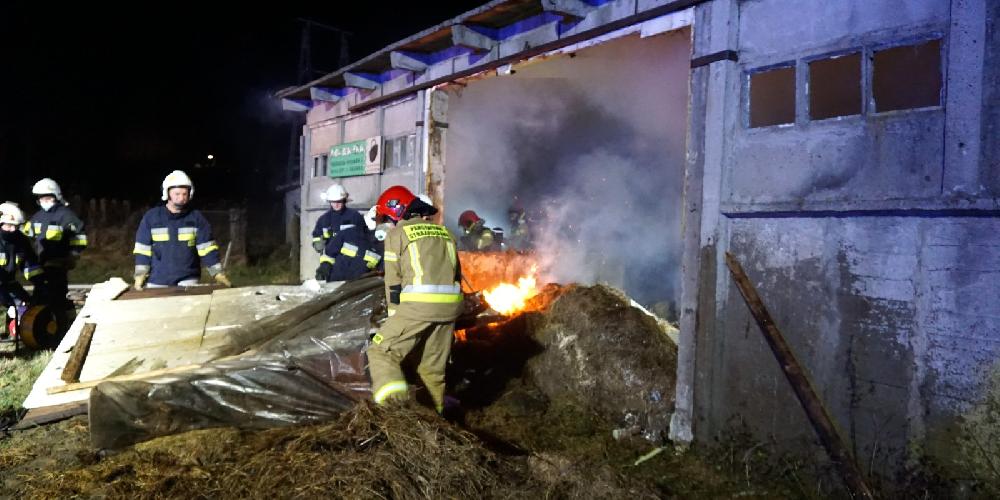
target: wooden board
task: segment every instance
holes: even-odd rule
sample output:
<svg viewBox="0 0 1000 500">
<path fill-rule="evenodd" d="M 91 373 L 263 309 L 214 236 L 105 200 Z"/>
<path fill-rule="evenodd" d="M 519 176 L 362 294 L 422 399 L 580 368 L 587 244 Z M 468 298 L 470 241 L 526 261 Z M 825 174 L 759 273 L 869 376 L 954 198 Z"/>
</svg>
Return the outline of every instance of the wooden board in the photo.
<svg viewBox="0 0 1000 500">
<path fill-rule="evenodd" d="M 228 332 L 239 325 L 280 313 L 306 301 L 316 294 L 297 286 L 266 286 L 216 290 L 210 295 L 194 295 L 188 294 L 127 300 L 114 300 L 106 282 L 96 285 L 83 309 L 38 379 L 24 403 L 25 408 L 38 408 L 85 400 L 89 397 L 89 389 L 48 395 L 48 389 L 65 385 L 60 376 L 85 321 L 100 325 L 91 343 L 90 351 L 79 378 L 83 382 L 102 379 L 112 374 L 140 373 L 206 362 L 216 357 L 211 348 L 223 343 Z"/>
<path fill-rule="evenodd" d="M 62 420 L 78 415 L 86 414 L 88 411 L 88 405 L 86 401 L 82 401 L 41 408 L 30 409 L 20 421 L 12 428 L 15 430 L 21 430 Z"/>
<path fill-rule="evenodd" d="M 183 296 L 206 295 L 212 294 L 216 290 L 226 288 L 221 285 L 200 285 L 202 286 L 182 287 L 149 288 L 139 291 L 130 289 L 121 295 L 117 300 L 131 300 L 149 298 Z"/>
</svg>

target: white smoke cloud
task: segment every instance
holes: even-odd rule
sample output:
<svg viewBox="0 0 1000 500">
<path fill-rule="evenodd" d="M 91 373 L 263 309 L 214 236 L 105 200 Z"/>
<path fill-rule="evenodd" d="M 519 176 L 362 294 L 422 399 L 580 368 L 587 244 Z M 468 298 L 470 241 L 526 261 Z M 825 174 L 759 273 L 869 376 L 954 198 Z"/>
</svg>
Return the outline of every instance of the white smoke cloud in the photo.
<svg viewBox="0 0 1000 500">
<path fill-rule="evenodd" d="M 486 79 L 454 92 L 450 98 L 446 182 L 446 222 L 457 230 L 456 218 L 464 209 L 474 209 L 492 225 L 508 228 L 506 212 L 515 197 L 527 209 L 546 280 L 564 283 L 609 283 L 621 287 L 643 303 L 677 301 L 679 292 L 682 190 L 690 45 L 686 37 L 672 35 L 647 39 L 629 38 L 579 52 L 575 58 L 557 58 L 519 69 L 516 75 Z"/>
</svg>

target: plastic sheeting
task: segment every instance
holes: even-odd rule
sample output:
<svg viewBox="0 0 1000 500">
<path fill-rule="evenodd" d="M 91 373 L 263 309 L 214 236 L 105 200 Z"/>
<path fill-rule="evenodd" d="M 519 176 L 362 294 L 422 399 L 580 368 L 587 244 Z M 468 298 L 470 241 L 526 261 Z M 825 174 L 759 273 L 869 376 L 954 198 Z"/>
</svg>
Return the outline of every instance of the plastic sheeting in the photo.
<svg viewBox="0 0 1000 500">
<path fill-rule="evenodd" d="M 364 349 L 368 340 L 384 317 L 384 288 L 381 278 L 368 278 L 350 283 L 299 306 L 276 318 L 254 322 L 232 332 L 225 349 L 217 353 L 223 356 L 231 352 L 251 352 L 243 356 L 218 360 L 196 370 L 139 381 L 112 381 L 101 383 L 91 392 L 89 413 L 92 444 L 98 448 L 117 448 L 161 436 L 197 429 L 226 426 L 254 429 L 330 420 L 371 393 Z"/>
</svg>

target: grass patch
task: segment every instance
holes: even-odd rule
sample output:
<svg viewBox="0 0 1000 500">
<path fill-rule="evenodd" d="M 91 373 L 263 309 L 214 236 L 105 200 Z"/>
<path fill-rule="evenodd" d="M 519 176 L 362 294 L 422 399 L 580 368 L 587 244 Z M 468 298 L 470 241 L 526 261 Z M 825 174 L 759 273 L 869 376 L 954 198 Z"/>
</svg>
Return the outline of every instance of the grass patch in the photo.
<svg viewBox="0 0 1000 500">
<path fill-rule="evenodd" d="M 269 285 L 280 284 L 299 284 L 297 269 L 289 257 L 290 251 L 288 246 L 281 246 L 264 255 L 249 257 L 247 263 L 231 263 L 225 273 L 235 286 Z M 76 267 L 70 274 L 71 283 L 88 284 L 101 283 L 115 276 L 131 281 L 134 271 L 134 256 L 129 252 L 114 248 L 89 248 L 81 257 Z M 212 279 L 203 268 L 200 281 L 204 283 L 213 283 Z"/>
<path fill-rule="evenodd" d="M 5 410 L 20 408 L 21 404 L 27 396 L 33 384 L 51 358 L 52 351 L 40 351 L 38 352 L 29 352 L 19 357 L 8 357 L 0 358 L 0 410 Z M 6 356 L 8 352 L 1 353 Z M 13 347 L 8 347 L 12 351 Z"/>
</svg>

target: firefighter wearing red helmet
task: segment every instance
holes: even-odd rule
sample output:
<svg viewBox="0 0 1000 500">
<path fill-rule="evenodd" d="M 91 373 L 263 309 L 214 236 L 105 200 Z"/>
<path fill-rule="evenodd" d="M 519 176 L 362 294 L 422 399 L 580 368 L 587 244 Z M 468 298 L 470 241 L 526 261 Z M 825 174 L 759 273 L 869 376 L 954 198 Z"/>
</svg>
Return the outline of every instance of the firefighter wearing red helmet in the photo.
<svg viewBox="0 0 1000 500">
<path fill-rule="evenodd" d="M 485 227 L 486 220 L 481 218 L 473 210 L 466 210 L 460 214 L 458 221 L 459 225 L 462 229 L 463 233 L 460 239 L 461 249 L 467 251 L 498 251 L 502 249 L 501 245 L 503 237 L 500 228 L 492 229 Z"/>
<path fill-rule="evenodd" d="M 404 399 L 408 397 L 408 387 L 400 365 L 412 351 L 421 353 L 417 373 L 431 396 L 438 412 L 443 412 L 446 363 L 450 352 L 455 320 L 463 310 L 463 296 L 460 285 L 461 274 L 455 240 L 445 227 L 429 222 L 426 218 L 437 213 L 436 208 L 418 198 L 404 186 L 393 186 L 381 194 L 376 205 L 377 219 L 389 221 L 392 226 L 386 237 L 383 257 L 389 317 L 373 338 L 373 344 L 367 349 L 375 403 L 381 404 L 391 399 Z"/>
</svg>

